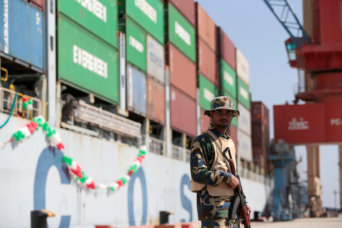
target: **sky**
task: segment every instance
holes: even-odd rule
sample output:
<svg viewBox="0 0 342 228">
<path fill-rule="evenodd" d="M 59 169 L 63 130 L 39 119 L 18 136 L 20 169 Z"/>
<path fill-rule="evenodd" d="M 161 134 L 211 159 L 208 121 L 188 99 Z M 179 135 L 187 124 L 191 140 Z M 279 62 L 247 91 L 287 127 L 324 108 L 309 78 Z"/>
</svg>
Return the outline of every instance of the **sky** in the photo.
<svg viewBox="0 0 342 228">
<path fill-rule="evenodd" d="M 292 104 L 294 99 L 295 88 L 298 82 L 296 69 L 290 68 L 286 51 L 284 41 L 289 38 L 288 34 L 268 8 L 263 0 L 195 0 L 200 3 L 217 25 L 221 27 L 231 39 L 235 45 L 245 56 L 249 60 L 250 68 L 250 86 L 252 101 L 261 101 L 267 106 L 270 111 L 270 134 L 273 139 L 273 105 L 285 104 L 287 102 Z M 338 149 L 337 145 L 325 145 L 320 147 L 320 156 L 322 189 L 323 193 L 322 197 L 323 207 L 335 207 L 335 203 L 334 190 L 339 191 L 338 160 Z M 299 166 L 301 181 L 307 180 L 306 150 L 304 145 L 295 147 L 297 158 L 302 157 L 302 161 Z M 300 21 L 302 22 L 303 17 L 301 0 L 287 0 Z M 339 197 L 337 196 L 336 201 L 339 208 Z"/>
</svg>

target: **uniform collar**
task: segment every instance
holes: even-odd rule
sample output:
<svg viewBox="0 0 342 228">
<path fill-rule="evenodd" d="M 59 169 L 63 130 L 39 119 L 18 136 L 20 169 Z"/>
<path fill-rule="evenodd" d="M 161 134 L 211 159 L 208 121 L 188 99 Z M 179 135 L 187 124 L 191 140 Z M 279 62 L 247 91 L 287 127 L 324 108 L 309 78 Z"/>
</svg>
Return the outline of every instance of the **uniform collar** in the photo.
<svg viewBox="0 0 342 228">
<path fill-rule="evenodd" d="M 211 125 L 209 128 L 210 131 L 214 133 L 217 137 L 218 138 L 222 136 L 223 137 L 227 139 L 231 138 L 230 137 L 228 133 L 227 132 L 224 134 L 223 134 L 216 128 Z"/>
</svg>

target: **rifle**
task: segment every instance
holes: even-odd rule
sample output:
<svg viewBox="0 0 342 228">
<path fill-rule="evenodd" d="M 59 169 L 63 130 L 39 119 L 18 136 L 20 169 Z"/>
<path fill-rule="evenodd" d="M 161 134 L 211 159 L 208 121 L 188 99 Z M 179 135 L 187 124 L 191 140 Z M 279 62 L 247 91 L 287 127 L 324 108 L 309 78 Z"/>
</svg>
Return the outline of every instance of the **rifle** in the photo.
<svg viewBox="0 0 342 228">
<path fill-rule="evenodd" d="M 231 159 L 232 158 L 229 147 L 227 147 L 223 152 L 224 157 L 227 159 L 231 168 L 232 175 L 233 175 L 239 179 L 239 186 L 234 189 L 234 196 L 231 203 L 228 214 L 228 220 L 232 220 L 236 219 L 236 215 L 239 214 L 243 221 L 241 222 L 243 223 L 245 228 L 251 228 L 250 222 L 250 218 L 248 214 L 248 210 L 247 203 L 245 196 L 244 196 L 240 177 L 236 173 L 235 165 L 234 164 L 233 160 L 228 158 L 226 154 L 227 151 L 228 152 Z"/>
</svg>

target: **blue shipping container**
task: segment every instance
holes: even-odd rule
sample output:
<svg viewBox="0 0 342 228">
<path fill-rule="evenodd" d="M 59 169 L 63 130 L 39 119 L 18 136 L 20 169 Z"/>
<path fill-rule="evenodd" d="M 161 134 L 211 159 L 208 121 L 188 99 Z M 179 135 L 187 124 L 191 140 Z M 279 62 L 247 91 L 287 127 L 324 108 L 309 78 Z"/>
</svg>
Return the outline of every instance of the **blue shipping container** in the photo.
<svg viewBox="0 0 342 228">
<path fill-rule="evenodd" d="M 136 68 L 130 65 L 127 65 L 127 85 L 128 109 L 143 116 L 146 116 L 147 96 L 146 85 L 146 78 L 145 74 L 140 71 Z"/>
<path fill-rule="evenodd" d="M 32 65 L 42 70 L 44 67 L 44 18 L 42 12 L 35 7 L 21 0 L 0 0 L 0 13 L 1 17 L 0 28 L 0 51 L 22 61 Z"/>
</svg>

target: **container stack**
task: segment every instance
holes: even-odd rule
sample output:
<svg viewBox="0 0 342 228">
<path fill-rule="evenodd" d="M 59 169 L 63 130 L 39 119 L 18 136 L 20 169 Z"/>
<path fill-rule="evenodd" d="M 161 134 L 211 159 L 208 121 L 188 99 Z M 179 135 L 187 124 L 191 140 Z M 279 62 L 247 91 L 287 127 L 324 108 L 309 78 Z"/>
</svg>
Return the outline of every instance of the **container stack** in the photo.
<svg viewBox="0 0 342 228">
<path fill-rule="evenodd" d="M 166 64 L 168 65 L 170 74 L 170 103 L 171 125 L 172 129 L 178 132 L 192 137 L 196 136 L 197 125 L 196 124 L 196 79 L 196 33 L 194 25 L 195 19 L 195 4 L 193 0 L 179 1 L 181 0 L 170 0 L 165 3 L 165 10 L 166 14 L 165 21 L 167 25 L 168 31 L 166 31 L 166 43 L 165 47 L 166 53 Z"/>
<path fill-rule="evenodd" d="M 0 25 L 1 29 L 0 42 L 0 47 L 2 54 L 6 56 L 6 59 L 12 60 L 28 69 L 32 69 L 37 72 L 43 72 L 45 67 L 44 64 L 44 45 L 45 27 L 44 23 L 45 19 L 43 13 L 44 1 L 34 1 L 36 4 L 31 4 L 21 0 L 1 0 L 0 3 L 1 20 Z M 12 74 L 17 70 L 14 66 Z"/>
<path fill-rule="evenodd" d="M 209 123 L 209 118 L 204 115 L 204 110 L 210 109 L 210 103 L 212 99 L 218 95 L 218 87 L 219 83 L 217 71 L 217 52 L 216 54 L 217 47 L 216 30 L 216 26 L 214 22 L 200 4 L 196 2 L 196 16 L 197 38 L 197 54 L 198 52 L 197 61 L 198 87 L 199 89 L 200 119 L 201 120 L 200 127 L 201 132 L 207 130 Z"/>
<path fill-rule="evenodd" d="M 240 50 L 236 48 L 236 56 L 237 88 L 238 108 L 240 112 L 240 115 L 238 119 L 238 152 L 240 157 L 244 162 L 246 164 L 251 163 L 253 159 L 252 154 L 251 127 L 251 114 L 250 110 L 251 106 L 249 84 L 250 80 L 249 69 L 249 65 L 248 61 L 244 55 L 242 54 Z"/>
<path fill-rule="evenodd" d="M 267 107 L 263 103 L 259 101 L 260 102 L 251 102 L 252 126 L 252 139 L 253 159 L 254 163 L 263 169 L 267 171 L 267 151 L 269 143 L 269 111 Z"/>
<path fill-rule="evenodd" d="M 224 31 L 219 27 L 217 27 L 216 32 L 217 32 L 218 46 L 218 59 L 219 67 L 220 95 L 228 96 L 233 100 L 235 108 L 237 108 L 237 87 L 236 64 L 236 55 L 235 46 Z M 237 117 L 232 120 L 229 133 L 237 146 Z"/>
<path fill-rule="evenodd" d="M 127 82 L 127 106 L 129 110 L 139 115 L 153 120 L 161 124 L 165 124 L 165 98 L 164 75 L 164 20 L 163 3 L 159 0 L 134 1 L 118 0 L 119 7 L 120 31 L 124 33 L 126 38 Z"/>
<path fill-rule="evenodd" d="M 57 21 L 58 27 L 58 37 L 57 41 L 58 51 L 58 76 L 63 83 L 87 93 L 92 93 L 97 97 L 114 104 L 118 102 L 119 98 L 118 57 L 118 39 L 117 35 L 118 23 L 118 18 L 117 14 L 118 10 L 116 1 L 111 1 L 99 0 L 96 5 L 88 4 L 83 4 L 79 1 L 57 1 L 58 17 Z"/>
</svg>

